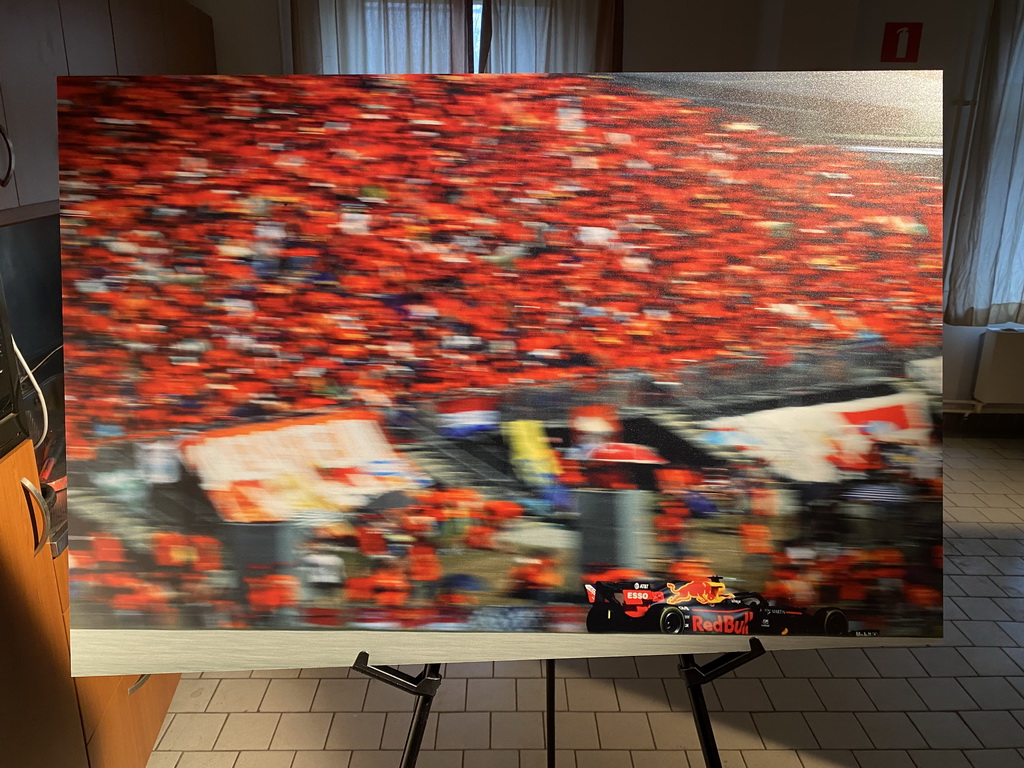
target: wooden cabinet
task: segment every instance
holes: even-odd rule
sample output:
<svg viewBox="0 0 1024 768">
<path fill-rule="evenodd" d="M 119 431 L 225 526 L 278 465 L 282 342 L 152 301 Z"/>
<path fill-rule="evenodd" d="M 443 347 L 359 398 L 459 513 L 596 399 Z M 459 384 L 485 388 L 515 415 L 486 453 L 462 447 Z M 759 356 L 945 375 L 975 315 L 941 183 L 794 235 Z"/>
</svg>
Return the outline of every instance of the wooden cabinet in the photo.
<svg viewBox="0 0 1024 768">
<path fill-rule="evenodd" d="M 183 0 L 0 0 L 0 119 L 11 139 L 16 159 L 15 179 L 0 191 L 0 225 L 56 213 L 58 209 L 56 78 L 65 75 L 215 74 L 212 20 Z M 7 167 L 7 149 L 0 145 L 0 176 Z"/>
<path fill-rule="evenodd" d="M 24 768 L 144 768 L 179 680 L 179 675 L 156 675 L 142 682 L 137 675 L 71 679 L 70 660 L 66 551 L 54 559 L 46 535 L 45 517 L 33 497 L 23 486 L 23 478 L 37 488 L 39 483 L 31 442 L 26 441 L 0 461 L 0 752 L 4 764 Z"/>
<path fill-rule="evenodd" d="M 26 441 L 0 462 L 0 636 L 0 746 L 5 764 L 22 768 L 88 768 L 75 685 L 71 677 L 69 645 L 62 617 L 61 601 L 49 545 L 39 537 L 45 535 L 42 512 L 22 488 L 23 477 L 38 487 L 39 482 L 31 443 Z"/>
</svg>

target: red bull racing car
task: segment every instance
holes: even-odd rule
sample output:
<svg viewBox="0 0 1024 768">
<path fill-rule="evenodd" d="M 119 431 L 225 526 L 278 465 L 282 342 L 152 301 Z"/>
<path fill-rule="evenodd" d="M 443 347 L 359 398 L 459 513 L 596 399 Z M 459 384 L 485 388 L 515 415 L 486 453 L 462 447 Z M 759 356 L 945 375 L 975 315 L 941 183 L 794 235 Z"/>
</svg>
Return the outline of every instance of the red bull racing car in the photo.
<svg viewBox="0 0 1024 768">
<path fill-rule="evenodd" d="M 647 581 L 594 582 L 585 586 L 591 606 L 586 623 L 589 632 L 659 632 L 667 634 L 704 633 L 748 635 L 753 634 L 801 634 L 843 636 L 850 635 L 848 618 L 838 608 L 823 608 L 813 613 L 797 608 L 772 604 L 755 592 L 729 592 L 721 578 L 714 576 L 708 579 L 679 583 Z"/>
</svg>

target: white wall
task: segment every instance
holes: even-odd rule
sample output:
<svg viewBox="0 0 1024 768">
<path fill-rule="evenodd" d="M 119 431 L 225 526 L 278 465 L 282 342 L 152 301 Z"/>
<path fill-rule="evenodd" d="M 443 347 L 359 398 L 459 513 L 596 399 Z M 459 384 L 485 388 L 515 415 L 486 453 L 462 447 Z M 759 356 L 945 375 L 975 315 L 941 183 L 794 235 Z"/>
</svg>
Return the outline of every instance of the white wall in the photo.
<svg viewBox="0 0 1024 768">
<path fill-rule="evenodd" d="M 943 400 L 973 400 L 973 390 L 985 327 L 952 326 L 944 324 L 943 333 Z"/>
<path fill-rule="evenodd" d="M 188 0 L 213 19 L 218 74 L 287 74 L 291 72 L 289 42 L 290 30 L 287 23 L 288 0 Z"/>
</svg>

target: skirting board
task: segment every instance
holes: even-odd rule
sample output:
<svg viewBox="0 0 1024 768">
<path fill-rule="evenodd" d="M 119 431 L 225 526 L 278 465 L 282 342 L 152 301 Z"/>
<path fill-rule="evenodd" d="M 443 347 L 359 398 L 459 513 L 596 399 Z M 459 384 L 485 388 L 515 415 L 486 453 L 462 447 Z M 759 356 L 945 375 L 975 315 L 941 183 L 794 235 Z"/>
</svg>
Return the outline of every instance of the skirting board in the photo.
<svg viewBox="0 0 1024 768">
<path fill-rule="evenodd" d="M 410 632 L 406 631 L 170 630 L 109 630 L 81 629 L 71 630 L 72 676 L 83 676 L 286 668 L 315 668 L 351 666 L 360 651 L 367 651 L 373 664 L 413 664 L 658 655 L 739 651 L 749 648 L 749 636 L 716 635 L 700 636 L 672 636 L 639 634 Z M 758 636 L 768 650 L 923 646 L 943 643 L 941 638 L 896 637 Z"/>
</svg>

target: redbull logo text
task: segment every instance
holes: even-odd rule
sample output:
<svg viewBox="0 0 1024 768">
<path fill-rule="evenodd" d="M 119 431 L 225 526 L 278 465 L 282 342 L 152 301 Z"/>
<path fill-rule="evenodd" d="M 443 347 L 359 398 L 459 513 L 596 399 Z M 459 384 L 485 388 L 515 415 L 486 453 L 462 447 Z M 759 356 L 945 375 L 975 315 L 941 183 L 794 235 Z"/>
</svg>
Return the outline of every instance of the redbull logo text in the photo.
<svg viewBox="0 0 1024 768">
<path fill-rule="evenodd" d="M 753 611 L 744 611 L 737 615 L 733 615 L 728 613 L 720 614 L 702 615 L 695 612 L 692 617 L 692 631 L 726 634 L 750 635 L 750 623 L 753 618 Z"/>
<path fill-rule="evenodd" d="M 732 598 L 733 594 L 726 591 L 724 583 L 718 581 L 700 580 L 686 583 L 678 586 L 668 582 L 667 587 L 670 592 L 666 599 L 666 603 L 673 605 L 694 601 L 705 605 L 716 604 Z"/>
</svg>

